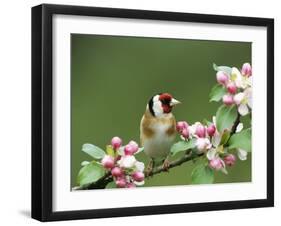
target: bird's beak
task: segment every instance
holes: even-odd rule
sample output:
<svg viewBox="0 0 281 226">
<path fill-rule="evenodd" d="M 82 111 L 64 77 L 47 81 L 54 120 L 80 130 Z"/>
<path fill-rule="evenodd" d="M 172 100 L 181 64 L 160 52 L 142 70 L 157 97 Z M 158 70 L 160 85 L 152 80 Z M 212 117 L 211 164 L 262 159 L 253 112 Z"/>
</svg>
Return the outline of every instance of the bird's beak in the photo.
<svg viewBox="0 0 281 226">
<path fill-rule="evenodd" d="M 170 103 L 170 106 L 173 106 L 181 103 L 181 102 L 173 98 L 172 99 Z"/>
</svg>

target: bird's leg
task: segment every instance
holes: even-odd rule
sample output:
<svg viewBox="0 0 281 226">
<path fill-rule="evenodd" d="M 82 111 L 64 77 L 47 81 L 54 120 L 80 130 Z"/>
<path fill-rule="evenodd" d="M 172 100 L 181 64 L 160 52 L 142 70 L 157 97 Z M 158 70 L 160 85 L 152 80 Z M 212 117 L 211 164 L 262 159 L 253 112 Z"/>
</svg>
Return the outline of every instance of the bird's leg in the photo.
<svg viewBox="0 0 281 226">
<path fill-rule="evenodd" d="M 149 162 L 145 171 L 145 175 L 147 176 L 151 176 L 153 170 L 154 164 L 155 163 L 153 159 L 151 157 L 151 160 Z"/>
<path fill-rule="evenodd" d="M 162 167 L 164 171 L 168 171 L 170 166 L 169 157 L 168 155 L 163 162 L 163 163 Z"/>
</svg>

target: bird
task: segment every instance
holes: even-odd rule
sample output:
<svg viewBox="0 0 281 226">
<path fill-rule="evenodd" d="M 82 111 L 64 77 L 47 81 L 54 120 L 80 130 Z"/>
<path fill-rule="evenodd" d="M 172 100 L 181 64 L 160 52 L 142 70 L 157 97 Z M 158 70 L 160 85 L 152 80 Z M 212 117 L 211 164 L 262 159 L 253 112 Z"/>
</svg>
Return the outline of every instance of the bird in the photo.
<svg viewBox="0 0 281 226">
<path fill-rule="evenodd" d="M 162 163 L 163 170 L 168 170 L 169 166 L 169 155 L 171 147 L 173 144 L 177 133 L 176 128 L 176 121 L 175 117 L 172 112 L 173 107 L 181 102 L 175 99 L 171 94 L 167 93 L 160 93 L 151 97 L 147 105 L 144 113 L 141 119 L 140 126 L 140 142 L 144 149 L 145 154 L 151 159 L 147 166 L 146 173 L 147 176 L 151 175 L 155 163 Z"/>
</svg>

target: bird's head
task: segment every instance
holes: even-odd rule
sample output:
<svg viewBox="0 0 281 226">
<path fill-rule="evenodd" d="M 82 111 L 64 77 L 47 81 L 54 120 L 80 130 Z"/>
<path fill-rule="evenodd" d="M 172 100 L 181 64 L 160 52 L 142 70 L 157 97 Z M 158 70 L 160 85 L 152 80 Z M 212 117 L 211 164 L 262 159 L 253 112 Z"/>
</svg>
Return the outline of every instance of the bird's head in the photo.
<svg viewBox="0 0 281 226">
<path fill-rule="evenodd" d="M 167 114 L 171 112 L 173 107 L 174 106 L 180 103 L 179 101 L 173 98 L 171 94 L 167 93 L 159 93 L 161 94 L 154 95 L 150 100 L 148 104 L 148 108 L 150 112 L 153 116 L 161 116 Z"/>
</svg>

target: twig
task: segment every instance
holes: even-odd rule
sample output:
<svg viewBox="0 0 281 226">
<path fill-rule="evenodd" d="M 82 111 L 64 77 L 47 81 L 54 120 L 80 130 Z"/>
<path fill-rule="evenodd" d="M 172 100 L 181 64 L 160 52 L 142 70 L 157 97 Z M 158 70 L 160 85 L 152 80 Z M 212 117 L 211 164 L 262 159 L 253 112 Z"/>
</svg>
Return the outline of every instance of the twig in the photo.
<svg viewBox="0 0 281 226">
<path fill-rule="evenodd" d="M 192 156 L 192 152 L 191 151 L 187 154 L 186 154 L 182 157 L 170 163 L 169 167 L 166 169 L 165 169 L 161 166 L 159 166 L 153 169 L 152 173 L 148 176 L 145 177 L 147 177 L 154 176 L 152 175 L 158 174 L 162 172 L 167 172 L 168 170 L 177 166 L 179 166 L 184 163 L 194 159 L 195 158 L 199 157 L 205 154 L 203 153 L 198 154 L 196 157 L 194 157 Z"/>
<path fill-rule="evenodd" d="M 238 111 L 237 113 L 237 117 L 232 127 L 230 134 L 230 136 L 234 134 L 236 131 L 237 127 L 240 122 L 240 115 Z"/>
<path fill-rule="evenodd" d="M 190 152 L 186 154 L 180 158 L 171 162 L 168 168 L 165 169 L 161 166 L 155 167 L 152 171 L 152 173 L 148 176 L 146 176 L 146 178 L 150 177 L 156 174 L 158 174 L 162 172 L 167 172 L 168 170 L 177 166 L 179 166 L 184 163 L 192 160 L 195 158 L 202 156 L 205 153 L 201 153 L 194 157 L 192 156 L 192 152 L 189 148 Z M 83 190 L 96 189 L 100 189 L 105 188 L 107 184 L 113 181 L 113 179 L 109 171 L 107 174 L 106 174 L 96 182 L 83 186 L 78 186 L 73 188 L 72 190 Z"/>
</svg>

